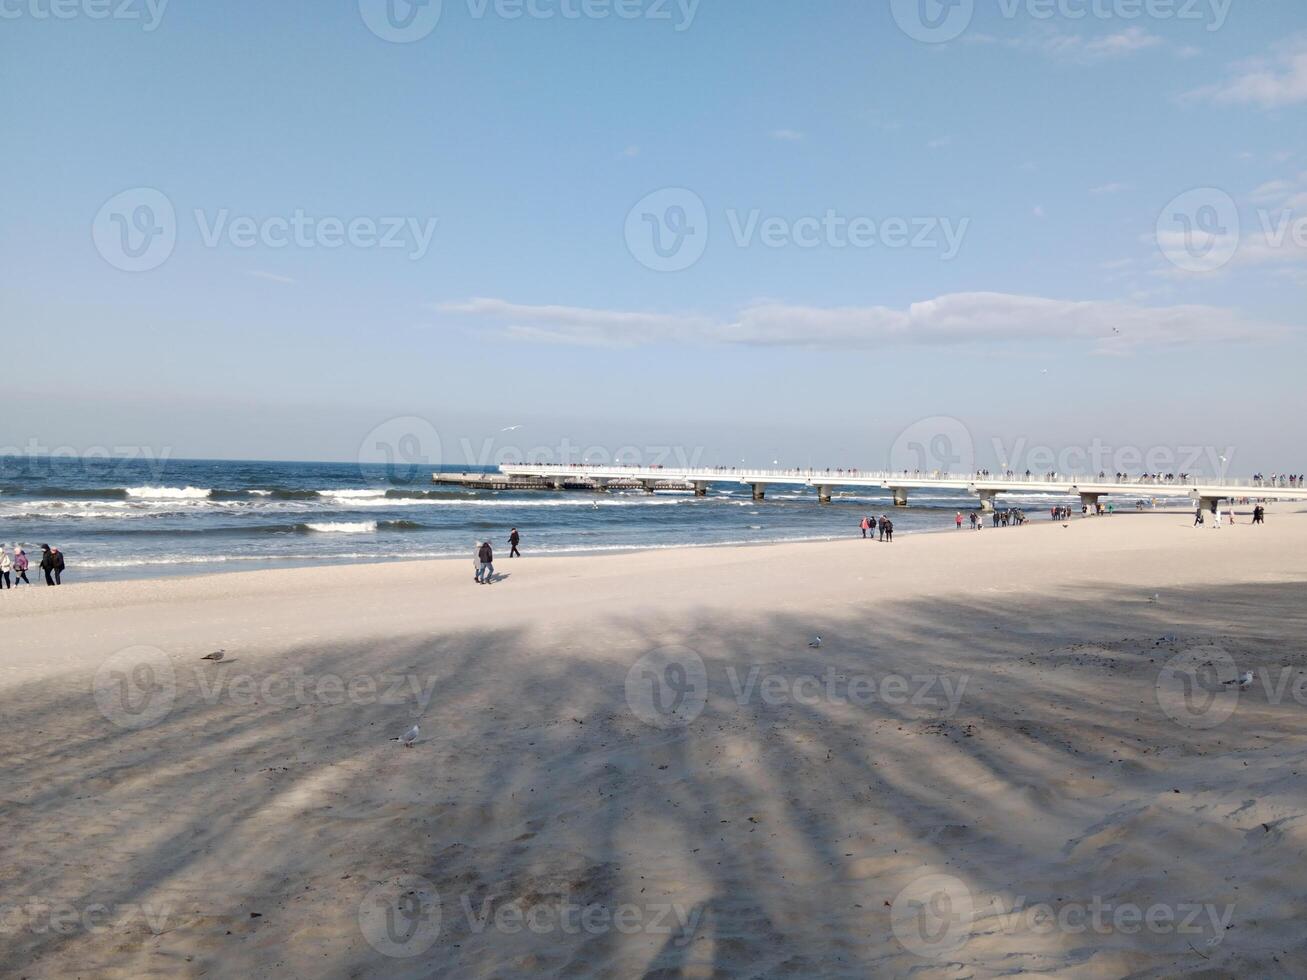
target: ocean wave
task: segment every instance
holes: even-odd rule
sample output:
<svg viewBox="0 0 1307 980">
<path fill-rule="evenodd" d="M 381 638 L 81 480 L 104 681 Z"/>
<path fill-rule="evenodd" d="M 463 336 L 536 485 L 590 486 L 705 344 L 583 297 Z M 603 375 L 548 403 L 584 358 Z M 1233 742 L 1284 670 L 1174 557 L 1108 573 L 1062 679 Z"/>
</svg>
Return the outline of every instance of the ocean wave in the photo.
<svg viewBox="0 0 1307 980">
<path fill-rule="evenodd" d="M 128 498 L 147 499 L 199 499 L 209 497 L 212 492 L 209 488 L 200 488 L 191 486 L 183 487 L 141 486 L 126 488 L 124 492 Z"/>
</svg>

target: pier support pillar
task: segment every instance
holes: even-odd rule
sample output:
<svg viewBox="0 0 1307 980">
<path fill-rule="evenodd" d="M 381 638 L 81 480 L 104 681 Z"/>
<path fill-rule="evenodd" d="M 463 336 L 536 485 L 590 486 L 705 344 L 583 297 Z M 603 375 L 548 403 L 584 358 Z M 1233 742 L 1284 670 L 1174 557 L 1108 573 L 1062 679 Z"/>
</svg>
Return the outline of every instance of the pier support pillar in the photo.
<svg viewBox="0 0 1307 980">
<path fill-rule="evenodd" d="M 900 487 L 892 488 L 894 506 L 899 507 L 904 507 L 908 506 L 908 492 L 907 488 Z"/>
<path fill-rule="evenodd" d="M 560 478 L 552 480 L 552 485 L 554 489 L 560 491 L 565 489 L 565 480 Z"/>
<path fill-rule="evenodd" d="M 995 511 L 995 503 L 997 495 L 997 491 L 991 490 L 978 490 L 977 493 L 979 497 L 980 505 L 982 512 L 988 513 Z"/>
<path fill-rule="evenodd" d="M 762 501 L 765 496 L 766 485 L 761 483 L 754 483 L 752 486 L 752 499 L 756 501 Z"/>
<path fill-rule="evenodd" d="M 819 503 L 824 504 L 830 504 L 832 499 L 832 488 L 827 485 L 819 485 L 815 488 L 817 489 Z"/>
<path fill-rule="evenodd" d="M 655 492 L 657 481 L 651 480 L 645 480 L 641 482 L 646 492 L 651 494 Z"/>
<path fill-rule="evenodd" d="M 1082 505 L 1082 511 L 1087 507 L 1087 513 L 1091 515 L 1096 515 L 1100 497 L 1102 495 L 1095 493 L 1090 493 L 1080 492 L 1080 497 Z"/>
<path fill-rule="evenodd" d="M 696 497 L 707 497 L 708 483 L 701 481 L 695 481 L 693 485 L 694 487 L 694 493 Z"/>
</svg>

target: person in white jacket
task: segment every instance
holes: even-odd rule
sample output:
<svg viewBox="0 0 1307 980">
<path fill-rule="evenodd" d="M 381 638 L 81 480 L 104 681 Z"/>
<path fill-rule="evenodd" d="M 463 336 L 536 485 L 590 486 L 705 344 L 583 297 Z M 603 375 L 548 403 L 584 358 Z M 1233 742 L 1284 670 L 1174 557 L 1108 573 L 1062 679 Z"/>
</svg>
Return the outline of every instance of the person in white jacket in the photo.
<svg viewBox="0 0 1307 980">
<path fill-rule="evenodd" d="M 13 563 L 11 557 L 0 544 L 0 588 L 13 588 L 10 579 Z"/>
</svg>

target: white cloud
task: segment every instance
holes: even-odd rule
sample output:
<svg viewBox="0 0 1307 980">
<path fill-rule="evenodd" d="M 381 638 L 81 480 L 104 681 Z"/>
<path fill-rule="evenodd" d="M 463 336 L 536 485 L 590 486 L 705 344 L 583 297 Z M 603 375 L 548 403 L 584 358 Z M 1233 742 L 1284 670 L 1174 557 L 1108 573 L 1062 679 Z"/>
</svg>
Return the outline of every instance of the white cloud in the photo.
<svg viewBox="0 0 1307 980">
<path fill-rule="evenodd" d="M 1115 33 L 1092 37 L 1052 30 L 1046 30 L 1017 37 L 999 37 L 983 33 L 964 36 L 965 43 L 991 44 L 1018 50 L 1028 50 L 1056 60 L 1087 64 L 1119 58 L 1165 45 L 1163 39 L 1140 27 L 1134 26 Z"/>
<path fill-rule="evenodd" d="M 931 140 L 927 143 L 927 147 L 931 149 L 938 149 L 950 146 L 952 142 L 952 136 L 943 136 Z"/>
<path fill-rule="evenodd" d="M 772 131 L 770 135 L 773 140 L 788 142 L 795 142 L 802 141 L 806 138 L 804 134 L 798 131 L 789 129 L 778 129 Z"/>
<path fill-rule="evenodd" d="M 1193 90 L 1187 94 L 1187 98 L 1213 102 L 1222 105 L 1253 105 L 1265 109 L 1274 109 L 1307 102 L 1307 38 L 1298 38 L 1279 46 L 1271 57 L 1254 59 L 1233 66 L 1226 79 L 1218 83 Z"/>
<path fill-rule="evenodd" d="M 1094 195 L 1109 195 L 1119 193 L 1131 189 L 1131 185 L 1119 182 L 1111 182 L 1090 189 L 1090 193 Z"/>
<path fill-rule="evenodd" d="M 946 295 L 901 309 L 883 306 L 820 308 L 766 301 L 755 302 L 727 318 L 695 314 L 662 314 L 548 305 L 523 305 L 496 299 L 478 299 L 436 305 L 437 312 L 468 319 L 490 321 L 501 334 L 513 339 L 597 346 L 633 346 L 655 343 L 696 343 L 757 346 L 856 349 L 892 344 L 927 345 L 1010 342 L 1096 342 L 1126 351 L 1142 345 L 1180 345 L 1217 340 L 1262 339 L 1278 336 L 1284 329 L 1230 309 L 1196 305 L 1153 307 L 1110 301 L 1076 302 L 1013 294 L 978 292 Z"/>
</svg>

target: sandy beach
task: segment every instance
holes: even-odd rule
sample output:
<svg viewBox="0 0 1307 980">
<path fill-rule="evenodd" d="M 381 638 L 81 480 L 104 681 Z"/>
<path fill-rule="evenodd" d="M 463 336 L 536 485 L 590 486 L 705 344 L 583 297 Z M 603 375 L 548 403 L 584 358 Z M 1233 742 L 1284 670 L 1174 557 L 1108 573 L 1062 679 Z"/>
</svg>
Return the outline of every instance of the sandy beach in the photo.
<svg viewBox="0 0 1307 980">
<path fill-rule="evenodd" d="M 692 977 L 1301 976 L 1307 973 L 1304 888 L 1307 516 L 1280 505 L 1263 526 L 1192 530 L 1188 513 L 1160 513 L 902 537 L 894 543 L 843 542 L 496 561 L 499 583 L 477 587 L 468 561 L 357 565 L 19 590 L 0 594 L 0 752 L 4 752 L 0 974 L 18 977 Z M 422 731 L 411 748 L 395 741 L 416 721 Z M 1223 682 L 1253 670 L 1247 690 Z"/>
</svg>

